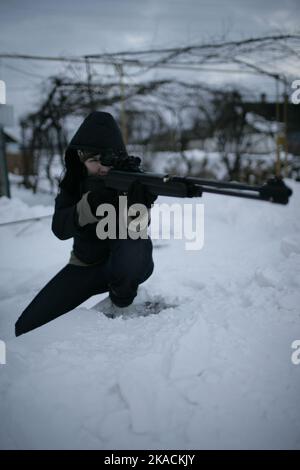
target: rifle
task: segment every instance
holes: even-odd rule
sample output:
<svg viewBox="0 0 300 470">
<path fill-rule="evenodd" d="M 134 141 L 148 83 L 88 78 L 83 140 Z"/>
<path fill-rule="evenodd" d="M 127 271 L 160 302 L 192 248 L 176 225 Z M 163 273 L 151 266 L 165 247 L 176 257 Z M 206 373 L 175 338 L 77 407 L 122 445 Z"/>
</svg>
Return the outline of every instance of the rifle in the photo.
<svg viewBox="0 0 300 470">
<path fill-rule="evenodd" d="M 105 177 L 93 176 L 87 178 L 86 190 L 97 190 L 100 178 L 105 187 L 120 191 L 127 192 L 130 185 L 133 181 L 138 180 L 153 194 L 158 196 L 189 197 L 201 197 L 204 192 L 222 195 L 239 197 L 251 199 L 267 201 L 284 205 L 289 202 L 289 198 L 292 194 L 292 190 L 285 184 L 282 178 L 278 177 L 271 178 L 265 183 L 261 185 L 253 185 L 231 182 L 224 182 L 213 180 L 190 177 L 186 177 L 172 176 L 168 174 L 164 174 L 145 172 L 140 169 L 133 171 L 123 171 L 111 169 Z"/>
<path fill-rule="evenodd" d="M 127 153 L 120 155 L 108 151 L 102 155 L 100 160 L 103 165 L 113 167 L 103 179 L 105 187 L 121 191 L 127 192 L 130 185 L 133 181 L 138 180 L 147 187 L 150 192 L 156 196 L 191 197 L 201 197 L 204 192 L 251 199 L 262 200 L 285 205 L 289 202 L 289 198 L 292 194 L 292 190 L 286 185 L 281 177 L 273 177 L 267 180 L 267 182 L 261 185 L 253 185 L 231 182 L 227 182 L 189 177 L 172 176 L 168 174 L 161 174 L 146 172 L 140 167 L 142 161 L 140 157 L 129 155 Z M 86 190 L 97 190 L 99 177 L 91 177 L 87 178 L 88 182 L 84 184 Z"/>
</svg>

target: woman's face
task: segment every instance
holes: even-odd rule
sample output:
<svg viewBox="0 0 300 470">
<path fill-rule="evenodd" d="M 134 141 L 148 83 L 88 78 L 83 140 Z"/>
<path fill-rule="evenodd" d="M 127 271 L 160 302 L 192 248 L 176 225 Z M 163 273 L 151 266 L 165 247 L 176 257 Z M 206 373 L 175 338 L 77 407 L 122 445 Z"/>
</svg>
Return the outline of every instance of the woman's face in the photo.
<svg viewBox="0 0 300 470">
<path fill-rule="evenodd" d="M 95 158 L 92 157 L 87 159 L 84 163 L 88 171 L 89 176 L 90 175 L 97 176 L 105 176 L 112 167 L 110 166 L 104 166 Z"/>
</svg>

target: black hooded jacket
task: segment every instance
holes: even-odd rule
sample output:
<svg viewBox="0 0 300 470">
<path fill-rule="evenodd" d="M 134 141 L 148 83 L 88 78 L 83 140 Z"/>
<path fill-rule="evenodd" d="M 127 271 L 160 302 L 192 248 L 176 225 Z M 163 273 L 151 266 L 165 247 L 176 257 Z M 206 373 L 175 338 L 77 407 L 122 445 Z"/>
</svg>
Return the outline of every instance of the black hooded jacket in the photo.
<svg viewBox="0 0 300 470">
<path fill-rule="evenodd" d="M 84 263 L 91 264 L 103 261 L 109 256 L 109 245 L 108 240 L 100 240 L 96 234 L 96 226 L 97 222 L 88 224 L 82 227 L 79 224 L 77 208 L 77 204 L 84 193 L 84 179 L 78 179 L 71 191 L 61 184 L 59 192 L 55 200 L 55 210 L 52 221 L 52 231 L 60 240 L 65 240 L 74 237 L 73 250 L 76 257 Z M 113 118 L 109 113 L 99 112 L 93 112 L 85 119 L 72 139 L 65 153 L 66 170 L 70 172 L 78 173 L 78 168 L 82 166 L 77 155 L 77 149 L 83 149 L 92 151 L 97 150 L 104 151 L 109 150 L 122 155 L 126 154 L 126 150 L 120 130 Z M 117 208 L 119 192 L 112 189 L 105 188 L 99 184 L 99 190 L 103 195 L 103 203 L 111 203 Z"/>
</svg>

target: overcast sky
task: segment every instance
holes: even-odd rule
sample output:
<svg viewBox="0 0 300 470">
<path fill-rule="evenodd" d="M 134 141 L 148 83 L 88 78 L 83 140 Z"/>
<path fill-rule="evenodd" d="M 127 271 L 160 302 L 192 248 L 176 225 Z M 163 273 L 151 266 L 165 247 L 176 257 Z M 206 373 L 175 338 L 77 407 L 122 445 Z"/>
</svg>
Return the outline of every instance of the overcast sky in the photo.
<svg viewBox="0 0 300 470">
<path fill-rule="evenodd" d="M 142 48 L 180 46 L 219 38 L 238 39 L 277 32 L 295 32 L 299 26 L 300 0 L 71 0 L 0 0 L 0 53 L 15 53 L 49 55 L 75 55 L 138 49 Z M 5 80 L 7 88 L 7 103 L 14 105 L 16 118 L 23 112 L 32 111 L 38 99 L 37 86 L 43 77 L 57 73 L 61 68 L 60 64 L 17 60 L 0 59 L 0 78 Z"/>
</svg>

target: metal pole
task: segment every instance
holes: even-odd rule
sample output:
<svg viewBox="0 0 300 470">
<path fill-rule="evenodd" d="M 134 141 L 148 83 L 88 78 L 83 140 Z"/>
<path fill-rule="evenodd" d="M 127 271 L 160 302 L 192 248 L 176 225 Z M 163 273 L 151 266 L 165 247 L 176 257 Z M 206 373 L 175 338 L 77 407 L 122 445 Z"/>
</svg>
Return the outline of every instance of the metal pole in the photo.
<svg viewBox="0 0 300 470">
<path fill-rule="evenodd" d="M 9 198 L 11 197 L 10 190 L 8 174 L 6 157 L 5 144 L 5 140 L 4 135 L 3 126 L 0 125 L 0 196 L 6 196 Z"/>
<path fill-rule="evenodd" d="M 285 135 L 284 140 L 285 163 L 284 164 L 284 173 L 285 177 L 288 177 L 288 101 L 287 86 L 287 82 L 285 85 L 284 105 L 284 131 Z"/>
<path fill-rule="evenodd" d="M 276 83 L 276 121 L 278 128 L 277 126 L 276 139 L 276 157 L 275 170 L 275 174 L 278 178 L 280 176 L 281 172 L 280 152 L 279 137 L 280 133 L 279 128 L 280 110 L 279 99 L 279 77 L 277 76 L 275 77 Z"/>
<path fill-rule="evenodd" d="M 91 111 L 95 111 L 96 110 L 94 100 L 92 82 L 92 76 L 90 64 L 88 59 L 86 57 L 85 61 L 87 77 L 88 91 L 89 98 L 90 104 L 90 109 Z"/>
<path fill-rule="evenodd" d="M 124 78 L 124 74 L 123 65 L 117 63 L 116 62 L 115 67 L 119 75 L 120 83 L 120 87 L 121 107 L 121 128 L 124 141 L 125 145 L 126 146 L 128 142 L 127 123 L 127 119 L 125 105 L 125 88 L 123 78 Z"/>
<path fill-rule="evenodd" d="M 30 218 L 23 219 L 0 223 L 0 227 L 5 226 L 16 224 L 24 223 L 29 222 L 38 221 L 42 219 L 47 218 L 53 217 L 53 214 L 49 214 L 47 215 L 43 215 Z"/>
</svg>

